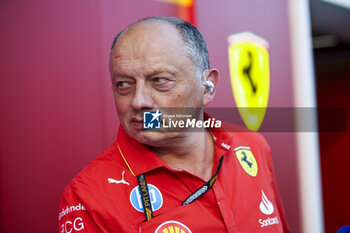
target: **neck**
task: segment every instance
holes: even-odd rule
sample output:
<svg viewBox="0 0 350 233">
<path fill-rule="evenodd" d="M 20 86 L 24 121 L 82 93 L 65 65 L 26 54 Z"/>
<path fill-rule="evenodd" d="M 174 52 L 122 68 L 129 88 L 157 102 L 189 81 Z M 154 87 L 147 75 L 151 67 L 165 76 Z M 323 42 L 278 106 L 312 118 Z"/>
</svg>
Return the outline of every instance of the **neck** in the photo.
<svg viewBox="0 0 350 233">
<path fill-rule="evenodd" d="M 151 150 L 155 153 L 161 158 L 170 166 L 174 168 L 185 170 L 201 178 L 206 181 L 210 179 L 212 174 L 213 161 L 214 149 L 214 142 L 210 131 L 206 130 L 201 132 L 192 132 L 177 140 L 177 142 L 173 143 L 169 146 L 164 148 L 158 148 L 152 147 Z"/>
</svg>

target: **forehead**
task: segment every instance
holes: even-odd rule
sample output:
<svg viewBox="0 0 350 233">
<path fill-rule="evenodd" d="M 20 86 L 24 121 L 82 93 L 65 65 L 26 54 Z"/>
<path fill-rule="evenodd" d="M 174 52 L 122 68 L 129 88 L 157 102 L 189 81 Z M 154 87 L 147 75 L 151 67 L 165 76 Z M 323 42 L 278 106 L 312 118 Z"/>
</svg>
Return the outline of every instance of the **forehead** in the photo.
<svg viewBox="0 0 350 233">
<path fill-rule="evenodd" d="M 173 63 L 175 59 L 184 61 L 188 63 L 190 60 L 185 48 L 185 44 L 181 35 L 178 31 L 175 26 L 169 23 L 161 21 L 146 21 L 135 25 L 125 31 L 118 40 L 111 54 L 111 65 L 120 65 L 131 60 L 143 60 L 144 63 L 147 60 L 152 60 L 152 65 L 154 65 L 155 60 L 165 63 L 169 62 Z"/>
<path fill-rule="evenodd" d="M 141 22 L 132 26 L 125 31 L 120 37 L 115 47 L 114 51 L 117 51 L 122 48 L 127 47 L 131 45 L 143 45 L 146 47 L 150 47 L 155 48 L 164 45 L 171 46 L 169 47 L 175 46 L 179 49 L 184 47 L 184 42 L 181 35 L 174 25 L 170 24 L 170 23 L 158 20 L 151 20 L 147 21 Z"/>
</svg>

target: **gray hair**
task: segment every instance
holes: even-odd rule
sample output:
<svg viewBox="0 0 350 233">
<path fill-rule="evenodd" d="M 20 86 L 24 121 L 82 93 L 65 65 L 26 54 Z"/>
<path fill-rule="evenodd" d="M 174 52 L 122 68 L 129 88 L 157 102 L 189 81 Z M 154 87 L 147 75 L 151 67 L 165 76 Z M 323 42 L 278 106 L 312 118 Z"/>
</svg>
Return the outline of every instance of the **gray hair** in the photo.
<svg viewBox="0 0 350 233">
<path fill-rule="evenodd" d="M 121 35 L 126 31 L 133 26 L 138 24 L 142 22 L 151 21 L 160 21 L 167 22 L 175 26 L 181 35 L 185 45 L 185 49 L 193 63 L 196 67 L 197 73 L 198 71 L 201 76 L 205 70 L 209 68 L 209 57 L 206 44 L 204 39 L 202 35 L 195 26 L 188 22 L 182 19 L 174 17 L 148 17 L 140 20 L 132 24 L 117 34 L 113 41 L 110 53 L 111 53 Z"/>
</svg>

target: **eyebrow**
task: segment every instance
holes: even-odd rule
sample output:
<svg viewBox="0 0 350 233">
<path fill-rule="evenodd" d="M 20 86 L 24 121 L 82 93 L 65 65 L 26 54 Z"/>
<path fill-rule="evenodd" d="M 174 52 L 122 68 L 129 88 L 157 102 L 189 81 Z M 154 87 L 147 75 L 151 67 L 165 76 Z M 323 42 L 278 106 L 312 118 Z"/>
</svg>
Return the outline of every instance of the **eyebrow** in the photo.
<svg viewBox="0 0 350 233">
<path fill-rule="evenodd" d="M 111 76 L 112 79 L 121 78 L 130 79 L 134 79 L 134 78 L 129 76 L 117 73 L 115 73 L 113 72 Z"/>
<path fill-rule="evenodd" d="M 168 73 L 172 75 L 174 75 L 174 76 L 179 74 L 179 70 L 178 72 L 177 69 L 168 67 L 165 68 L 163 67 L 159 69 L 156 69 L 148 74 L 144 76 L 149 77 L 150 77 L 158 75 L 164 73 Z"/>
</svg>

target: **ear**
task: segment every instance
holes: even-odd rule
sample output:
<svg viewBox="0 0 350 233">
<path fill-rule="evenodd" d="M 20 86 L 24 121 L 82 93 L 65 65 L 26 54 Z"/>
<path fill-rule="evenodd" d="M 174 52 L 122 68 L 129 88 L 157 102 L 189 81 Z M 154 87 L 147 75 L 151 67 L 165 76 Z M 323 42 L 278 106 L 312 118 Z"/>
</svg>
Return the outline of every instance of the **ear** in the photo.
<svg viewBox="0 0 350 233">
<path fill-rule="evenodd" d="M 214 69 L 209 69 L 204 71 L 202 79 L 203 85 L 205 85 L 205 92 L 203 98 L 203 106 L 205 106 L 209 104 L 213 99 L 215 95 L 218 82 L 219 78 L 219 73 L 218 69 L 212 68 Z M 207 81 L 211 81 L 214 85 L 213 91 L 211 92 L 210 92 L 205 83 L 206 79 Z"/>
</svg>

